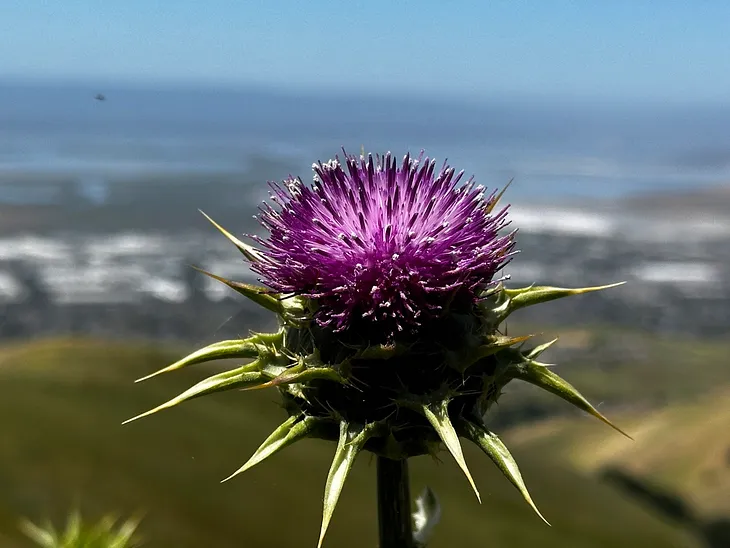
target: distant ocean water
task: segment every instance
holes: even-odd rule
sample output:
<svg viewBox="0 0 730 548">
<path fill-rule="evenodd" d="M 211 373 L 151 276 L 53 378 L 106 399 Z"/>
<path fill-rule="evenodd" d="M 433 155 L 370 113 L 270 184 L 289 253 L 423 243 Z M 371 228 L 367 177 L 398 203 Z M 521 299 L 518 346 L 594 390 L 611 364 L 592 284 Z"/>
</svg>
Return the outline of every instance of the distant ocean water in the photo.
<svg viewBox="0 0 730 548">
<path fill-rule="evenodd" d="M 343 146 L 355 154 L 363 144 L 367 150 L 418 154 L 421 148 L 440 162 L 445 158 L 489 188 L 500 187 L 513 177 L 515 181 L 509 192 L 514 201 L 620 196 L 635 192 L 684 189 L 730 182 L 730 108 L 716 106 L 616 105 L 518 100 L 484 101 L 481 105 L 398 97 L 287 95 L 256 91 L 106 88 L 76 85 L 0 84 L 0 203 L 50 203 L 56 199 L 53 182 L 61 179 L 74 181 L 91 201 L 105 201 L 109 185 L 154 177 L 205 177 L 246 173 L 256 158 L 280 162 L 282 169 L 309 180 L 312 161 L 331 158 Z M 287 174 L 273 171 L 267 178 L 277 179 Z M 94 100 L 97 92 L 104 92 L 106 101 Z"/>
</svg>

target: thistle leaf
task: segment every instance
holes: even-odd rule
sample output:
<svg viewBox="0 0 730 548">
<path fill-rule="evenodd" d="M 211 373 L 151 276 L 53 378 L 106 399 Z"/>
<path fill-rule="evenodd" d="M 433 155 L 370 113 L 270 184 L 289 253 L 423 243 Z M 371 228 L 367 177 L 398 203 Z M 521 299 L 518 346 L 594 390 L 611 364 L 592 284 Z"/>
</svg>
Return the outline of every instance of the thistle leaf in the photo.
<svg viewBox="0 0 730 548">
<path fill-rule="evenodd" d="M 251 245 L 246 244 L 234 236 L 217 223 L 214 220 L 201 210 L 199 210 L 201 214 L 205 216 L 207 220 L 213 224 L 224 236 L 230 240 L 249 261 L 254 262 L 258 262 L 263 258 L 262 254 Z"/>
<path fill-rule="evenodd" d="M 455 369 L 463 373 L 470 367 L 482 359 L 495 354 L 514 345 L 526 341 L 534 335 L 515 337 L 497 335 L 495 336 L 490 336 L 488 342 L 475 348 L 455 352 L 449 357 L 448 364 Z"/>
<path fill-rule="evenodd" d="M 123 422 L 123 425 L 177 405 L 183 402 L 205 395 L 217 392 L 225 391 L 260 384 L 265 382 L 270 378 L 258 369 L 262 366 L 257 362 L 253 362 L 245 366 L 211 376 L 195 385 L 181 394 L 165 403 L 153 409 Z"/>
<path fill-rule="evenodd" d="M 224 479 L 221 483 L 225 482 L 246 471 L 262 461 L 288 446 L 308 436 L 314 427 L 321 419 L 301 414 L 290 417 L 275 430 L 261 445 L 247 462 L 240 468 L 228 477 Z"/>
<path fill-rule="evenodd" d="M 44 548 L 53 548 L 60 544 L 60 540 L 52 525 L 50 523 L 46 524 L 45 528 L 39 526 L 27 520 L 21 522 L 20 527 L 24 534 L 30 538 L 34 542 L 38 545 Z"/>
<path fill-rule="evenodd" d="M 256 342 L 256 343 L 267 347 L 280 345 L 284 343 L 286 335 L 286 331 L 282 328 L 274 332 L 251 332 L 251 336 Z"/>
<path fill-rule="evenodd" d="M 63 534 L 61 542 L 62 545 L 69 545 L 76 540 L 78 540 L 81 534 L 82 524 L 81 516 L 79 511 L 75 509 L 71 514 L 66 525 L 66 528 Z"/>
<path fill-rule="evenodd" d="M 368 439 L 374 434 L 377 424 L 376 422 L 366 426 L 352 425 L 344 421 L 340 425 L 340 432 L 339 441 L 326 483 L 324 498 L 323 517 L 318 545 L 321 548 L 329 524 L 345 482 L 357 456 L 362 450 Z"/>
<path fill-rule="evenodd" d="M 177 370 L 192 365 L 220 359 L 241 358 L 253 358 L 258 356 L 260 346 L 254 337 L 247 339 L 220 341 L 198 350 L 176 362 L 156 372 L 136 380 L 135 382 L 141 382 L 149 379 L 161 374 Z"/>
<path fill-rule="evenodd" d="M 628 438 L 633 439 L 629 435 L 609 421 L 606 417 L 599 412 L 579 393 L 577 389 L 558 375 L 546 367 L 531 360 L 523 362 L 516 367 L 511 373 L 517 379 L 530 383 L 556 395 L 572 404 L 576 407 L 592 415 Z"/>
<path fill-rule="evenodd" d="M 287 369 L 266 383 L 245 388 L 244 390 L 249 390 L 262 389 L 296 383 L 306 383 L 315 380 L 326 380 L 339 383 L 344 385 L 348 384 L 347 380 L 343 377 L 334 369 L 330 367 L 316 367 L 294 366 Z"/>
<path fill-rule="evenodd" d="M 508 188 L 512 183 L 514 179 L 512 178 L 498 194 L 486 205 L 485 212 L 489 215 L 497 204 L 498 204 Z"/>
<path fill-rule="evenodd" d="M 626 282 L 617 283 L 601 286 L 582 288 L 563 288 L 544 286 L 531 286 L 526 288 L 512 289 L 504 289 L 503 294 L 507 299 L 505 303 L 499 307 L 499 312 L 500 320 L 504 320 L 508 316 L 515 311 L 522 308 L 570 296 L 583 294 L 598 291 L 615 287 L 625 284 Z"/>
<path fill-rule="evenodd" d="M 284 310 L 282 303 L 278 298 L 272 295 L 271 291 L 264 287 L 233 281 L 211 273 L 197 267 L 192 267 L 200 272 L 226 285 L 257 304 L 277 314 L 281 315 Z"/>
<path fill-rule="evenodd" d="M 556 338 L 543 344 L 536 347 L 529 351 L 525 356 L 529 360 L 533 360 L 537 358 L 545 351 L 558 341 L 557 336 Z"/>
<path fill-rule="evenodd" d="M 478 499 L 481 504 L 480 494 L 470 473 L 464 458 L 460 442 L 457 434 L 448 416 L 448 399 L 436 404 L 426 404 L 421 406 L 421 411 L 436 431 L 466 476 L 472 487 Z"/>
<path fill-rule="evenodd" d="M 433 535 L 433 531 L 440 520 L 441 516 L 441 505 L 436 495 L 429 487 L 425 487 L 422 493 L 415 501 L 417 509 L 413 514 L 414 525 L 413 538 L 415 544 L 420 548 L 425 547 Z"/>
<path fill-rule="evenodd" d="M 530 335 L 514 337 L 504 336 L 493 336 L 488 344 L 486 344 L 479 347 L 477 351 L 480 359 L 494 354 L 504 349 L 525 341 L 533 337 L 535 335 Z"/>
<path fill-rule="evenodd" d="M 501 440 L 494 434 L 484 427 L 464 419 L 459 422 L 460 432 L 478 446 L 497 466 L 500 470 L 507 478 L 519 491 L 525 500 L 545 523 L 551 525 L 541 514 L 534 503 L 526 487 L 517 464 L 507 448 Z"/>
</svg>

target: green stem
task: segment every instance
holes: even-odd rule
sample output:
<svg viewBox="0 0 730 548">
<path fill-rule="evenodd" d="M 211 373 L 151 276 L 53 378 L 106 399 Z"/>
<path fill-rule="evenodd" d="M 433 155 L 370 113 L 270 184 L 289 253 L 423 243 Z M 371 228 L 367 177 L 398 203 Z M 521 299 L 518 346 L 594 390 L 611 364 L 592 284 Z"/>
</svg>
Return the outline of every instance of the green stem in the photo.
<svg viewBox="0 0 730 548">
<path fill-rule="evenodd" d="M 377 456 L 377 486 L 378 508 L 379 538 L 379 548 L 414 548 L 412 525 L 408 468 L 407 460 L 393 460 Z"/>
</svg>

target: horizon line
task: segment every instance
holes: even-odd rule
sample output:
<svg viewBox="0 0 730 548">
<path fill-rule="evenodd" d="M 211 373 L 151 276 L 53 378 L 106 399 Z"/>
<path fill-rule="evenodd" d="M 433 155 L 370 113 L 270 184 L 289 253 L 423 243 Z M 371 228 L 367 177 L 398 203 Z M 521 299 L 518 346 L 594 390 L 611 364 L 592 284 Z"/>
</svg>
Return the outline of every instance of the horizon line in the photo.
<svg viewBox="0 0 730 548">
<path fill-rule="evenodd" d="M 414 99 L 419 101 L 439 103 L 457 101 L 463 104 L 482 106 L 489 103 L 505 103 L 538 102 L 546 104 L 570 104 L 574 106 L 590 106 L 598 104 L 606 106 L 634 106 L 639 107 L 648 105 L 670 107 L 730 107 L 730 99 L 687 98 L 652 96 L 640 96 L 634 97 L 530 91 L 494 90 L 480 92 L 462 93 L 454 92 L 448 93 L 438 90 L 426 92 L 404 88 L 383 89 L 341 86 L 337 87 L 306 84 L 285 87 L 280 83 L 269 83 L 256 80 L 238 81 L 230 80 L 212 81 L 181 78 L 139 79 L 129 77 L 104 75 L 97 78 L 89 75 L 48 76 L 16 74 L 0 74 L 0 87 L 31 86 L 44 86 L 60 88 L 86 87 L 100 93 L 109 88 L 128 91 L 162 91 L 213 92 L 234 94 L 252 92 L 282 97 L 317 97 L 379 99 Z"/>
</svg>

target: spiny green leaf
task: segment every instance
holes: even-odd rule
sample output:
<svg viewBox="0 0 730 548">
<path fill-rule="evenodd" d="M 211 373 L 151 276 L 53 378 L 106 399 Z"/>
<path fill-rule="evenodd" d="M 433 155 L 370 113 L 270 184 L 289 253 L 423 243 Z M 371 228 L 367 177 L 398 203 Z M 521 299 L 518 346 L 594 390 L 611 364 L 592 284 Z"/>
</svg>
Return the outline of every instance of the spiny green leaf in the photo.
<svg viewBox="0 0 730 548">
<path fill-rule="evenodd" d="M 253 358 L 258 356 L 261 346 L 256 340 L 254 336 L 248 339 L 230 340 L 217 342 L 196 351 L 176 362 L 156 372 L 136 380 L 135 382 L 141 382 L 149 379 L 161 374 L 177 370 L 192 365 L 220 359 L 241 358 Z"/>
<path fill-rule="evenodd" d="M 545 351 L 558 341 L 558 337 L 541 345 L 539 345 L 528 352 L 525 356 L 528 360 L 533 360 L 537 358 Z"/>
<path fill-rule="evenodd" d="M 489 215 L 500 201 L 506 191 L 512 183 L 514 179 L 512 178 L 505 186 L 495 197 L 495 198 L 486 205 L 485 212 Z"/>
<path fill-rule="evenodd" d="M 249 261 L 254 262 L 258 262 L 262 260 L 263 256 L 260 251 L 256 250 L 253 246 L 244 243 L 230 233 L 217 223 L 214 220 L 201 210 L 198 211 L 206 217 L 206 219 L 210 222 L 225 236 L 230 240 Z"/>
<path fill-rule="evenodd" d="M 272 332 L 250 332 L 252 338 L 259 344 L 265 347 L 269 347 L 274 346 L 278 347 L 285 343 L 284 342 L 286 337 L 286 329 L 282 327 L 278 331 Z"/>
<path fill-rule="evenodd" d="M 199 268 L 193 267 L 200 272 L 228 286 L 257 304 L 277 314 L 281 315 L 284 310 L 282 303 L 279 298 L 273 296 L 270 290 L 264 287 L 229 280 Z"/>
<path fill-rule="evenodd" d="M 469 471 L 466 463 L 458 436 L 448 416 L 448 399 L 435 404 L 425 404 L 421 406 L 421 411 L 436 431 L 466 476 L 472 487 L 477 498 L 481 504 L 480 494 Z"/>
<path fill-rule="evenodd" d="M 252 363 L 235 369 L 214 375 L 198 383 L 178 396 L 155 408 L 121 423 L 126 424 L 189 400 L 208 394 L 256 385 L 265 382 L 270 378 L 258 369 L 262 366 L 257 362 Z"/>
<path fill-rule="evenodd" d="M 81 540 L 80 538 L 82 526 L 82 521 L 80 513 L 77 509 L 70 514 L 62 539 L 62 545 L 70 545 L 72 542 Z"/>
<path fill-rule="evenodd" d="M 326 483 L 324 498 L 323 517 L 318 545 L 321 548 L 327 530 L 345 482 L 357 456 L 361 452 L 369 438 L 374 434 L 378 427 L 377 422 L 365 426 L 349 424 L 343 420 L 340 424 L 340 432 L 339 441 Z"/>
<path fill-rule="evenodd" d="M 125 521 L 118 527 L 110 544 L 109 548 L 131 548 L 136 544 L 134 540 L 136 532 L 139 526 L 141 520 L 138 518 L 132 518 Z M 116 522 L 112 517 L 108 526 L 102 533 L 107 535 Z M 100 523 L 100 528 L 103 526 Z"/>
<path fill-rule="evenodd" d="M 498 335 L 491 337 L 490 341 L 486 344 L 481 346 L 477 349 L 478 359 L 490 356 L 504 349 L 525 341 L 533 337 L 535 335 L 529 335 L 513 337 Z"/>
<path fill-rule="evenodd" d="M 484 427 L 462 418 L 459 424 L 460 433 L 469 439 L 483 450 L 483 451 L 497 466 L 500 470 L 519 491 L 526 501 L 544 522 L 550 525 L 538 510 L 531 497 L 526 487 L 516 462 L 502 441 L 494 434 Z"/>
<path fill-rule="evenodd" d="M 20 527 L 24 534 L 30 538 L 34 542 L 38 545 L 44 548 L 53 548 L 61 544 L 53 527 L 50 523 L 47 523 L 45 527 L 41 527 L 29 521 L 25 520 L 21 522 Z"/>
<path fill-rule="evenodd" d="M 303 365 L 297 365 L 287 369 L 269 381 L 263 384 L 249 387 L 244 390 L 250 390 L 261 389 L 296 383 L 306 383 L 315 380 L 326 380 L 339 383 L 344 385 L 349 383 L 337 371 L 330 367 L 307 367 Z"/>
<path fill-rule="evenodd" d="M 308 436 L 312 430 L 322 419 L 301 414 L 290 417 L 275 430 L 261 445 L 252 456 L 244 465 L 222 481 L 225 482 L 242 473 L 269 457 L 288 446 Z"/>
<path fill-rule="evenodd" d="M 489 336 L 488 342 L 475 348 L 456 351 L 450 354 L 447 363 L 452 367 L 462 373 L 482 359 L 485 358 L 521 342 L 528 340 L 532 335 L 516 337 L 511 337 L 499 335 Z"/>
<path fill-rule="evenodd" d="M 537 386 L 560 397 L 582 410 L 592 415 L 630 439 L 634 439 L 629 435 L 609 421 L 606 417 L 599 412 L 580 394 L 576 388 L 546 367 L 533 361 L 529 360 L 514 367 L 511 374 L 516 378 Z"/>
<path fill-rule="evenodd" d="M 480 350 L 486 354 L 483 355 L 490 355 L 501 349 L 516 345 L 530 339 L 535 336 L 532 333 L 527 335 L 512 337 L 501 335 L 492 336 L 487 344 L 480 347 Z"/>
<path fill-rule="evenodd" d="M 583 294 L 598 291 L 615 287 L 622 285 L 627 282 L 620 282 L 618 283 L 601 286 L 581 288 L 563 288 L 544 286 L 531 286 L 526 288 L 512 289 L 503 289 L 503 295 L 507 298 L 504 304 L 498 307 L 499 315 L 502 320 L 515 311 L 522 308 L 570 296 Z"/>
</svg>

